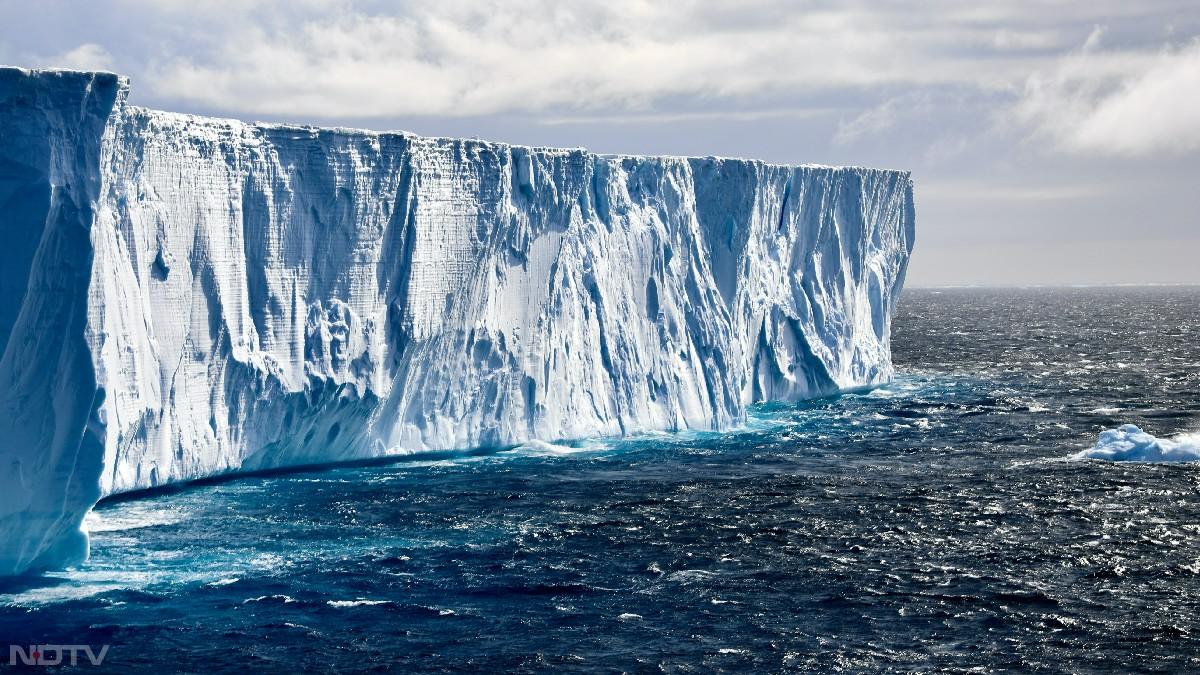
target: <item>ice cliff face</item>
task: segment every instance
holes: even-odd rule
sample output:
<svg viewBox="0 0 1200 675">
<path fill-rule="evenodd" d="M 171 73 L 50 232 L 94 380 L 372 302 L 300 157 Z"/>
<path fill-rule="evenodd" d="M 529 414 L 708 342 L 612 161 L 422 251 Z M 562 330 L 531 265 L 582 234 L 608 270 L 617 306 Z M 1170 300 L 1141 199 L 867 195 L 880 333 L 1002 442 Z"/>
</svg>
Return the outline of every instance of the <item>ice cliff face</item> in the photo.
<svg viewBox="0 0 1200 675">
<path fill-rule="evenodd" d="M 913 239 L 912 188 L 907 172 L 776 166 L 741 159 L 625 157 L 388 133 L 243 123 L 147 110 L 125 104 L 126 82 L 110 74 L 0 69 L 0 351 L 0 574 L 70 564 L 87 555 L 81 519 L 101 495 L 232 472 L 399 454 L 656 430 L 725 429 L 739 424 L 754 401 L 803 399 L 883 382 L 890 378 L 889 321 Z"/>
</svg>

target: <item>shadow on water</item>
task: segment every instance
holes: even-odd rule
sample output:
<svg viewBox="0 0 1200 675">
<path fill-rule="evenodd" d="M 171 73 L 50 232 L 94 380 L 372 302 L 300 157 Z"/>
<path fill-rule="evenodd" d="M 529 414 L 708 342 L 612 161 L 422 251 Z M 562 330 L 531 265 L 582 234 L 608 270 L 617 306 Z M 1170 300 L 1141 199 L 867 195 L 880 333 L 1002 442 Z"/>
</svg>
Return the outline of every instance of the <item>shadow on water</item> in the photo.
<svg viewBox="0 0 1200 675">
<path fill-rule="evenodd" d="M 51 588 L 71 583 L 68 579 L 51 576 L 44 576 L 39 573 L 27 573 L 12 577 L 0 577 L 0 596 L 24 593 L 30 591 Z"/>
<path fill-rule="evenodd" d="M 98 500 L 97 507 L 173 495 L 204 487 L 226 484 L 256 478 L 266 478 L 305 474 L 312 475 L 357 468 L 384 467 L 409 463 L 419 463 L 494 456 L 516 450 L 525 444 L 509 444 L 478 447 L 469 450 L 425 451 L 408 454 L 340 461 L 330 461 L 256 470 L 233 470 L 228 473 L 114 494 Z M 750 421 L 764 422 L 769 425 L 773 417 L 784 415 L 790 418 L 812 410 L 836 407 L 841 401 L 894 385 L 895 382 L 881 385 L 857 387 L 806 400 L 790 402 L 770 401 L 750 405 Z M 550 440 L 555 445 L 576 448 L 596 440 L 661 441 L 659 433 L 651 432 L 647 434 L 634 433 L 626 436 Z M 753 432 L 751 424 L 744 424 L 736 428 L 724 431 L 691 430 L 687 432 L 702 437 L 717 438 L 726 437 L 731 432 Z M 667 432 L 682 440 L 681 432 Z M 881 405 L 893 405 L 891 401 L 880 401 Z M 911 373 L 900 379 L 911 379 Z"/>
<path fill-rule="evenodd" d="M 429 462 L 497 455 L 517 449 L 520 445 L 482 447 L 469 450 L 426 452 L 404 455 L 331 462 L 325 462 L 249 471 L 236 470 L 225 474 L 125 492 L 104 497 L 96 505 L 101 506 L 153 498 L 185 492 L 198 488 L 224 484 L 256 478 L 278 477 L 300 474 L 318 474 L 354 468 L 381 467 L 408 463 Z"/>
</svg>

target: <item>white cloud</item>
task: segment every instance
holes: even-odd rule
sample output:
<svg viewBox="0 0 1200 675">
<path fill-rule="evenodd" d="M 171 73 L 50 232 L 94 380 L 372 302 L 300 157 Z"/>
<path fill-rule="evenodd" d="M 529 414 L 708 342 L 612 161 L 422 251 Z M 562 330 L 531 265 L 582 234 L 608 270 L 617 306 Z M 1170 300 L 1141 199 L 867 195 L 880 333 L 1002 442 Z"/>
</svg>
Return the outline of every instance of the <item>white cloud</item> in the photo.
<svg viewBox="0 0 1200 675">
<path fill-rule="evenodd" d="M 854 142 L 862 138 L 882 133 L 895 126 L 899 121 L 902 114 L 899 109 L 904 106 L 905 102 L 902 98 L 897 97 L 888 99 L 881 104 L 862 113 L 850 121 L 841 120 L 833 139 L 835 144 L 846 144 Z"/>
<path fill-rule="evenodd" d="M 1029 72 L 1021 54 L 1055 43 L 1055 31 L 1012 25 L 997 33 L 997 27 L 1017 11 L 1010 7 L 987 14 L 949 2 L 937 3 L 935 24 L 896 6 L 812 2 L 802 7 L 783 0 L 760 0 L 732 5 L 714 0 L 681 0 L 671 3 L 643 0 L 509 1 L 413 0 L 398 14 L 354 10 L 344 3 L 309 3 L 286 12 L 258 11 L 257 6 L 221 5 L 229 21 L 211 29 L 207 46 L 190 50 L 170 46 L 141 79 L 160 96 L 265 114 L 297 113 L 341 118 L 394 116 L 403 114 L 466 115 L 555 111 L 649 110 L 670 97 L 713 103 L 759 99 L 763 105 L 820 91 L 970 82 L 1012 83 Z M 175 4 L 170 11 L 175 20 L 194 9 Z M 215 21 L 209 13 L 199 23 Z"/>
<path fill-rule="evenodd" d="M 1154 51 L 1144 50 L 1102 51 L 1099 47 L 1101 31 L 1094 31 L 1083 49 L 1060 59 L 1049 71 L 1037 71 L 1028 79 L 1016 109 L 1017 118 L 1031 128 L 1034 139 L 1048 139 L 1058 147 L 1069 151 L 1132 156 L 1167 152 L 1178 153 L 1200 150 L 1200 40 L 1194 40 L 1181 48 L 1164 48 Z"/>
<path fill-rule="evenodd" d="M 114 60 L 105 48 L 97 44 L 91 43 L 85 43 L 71 50 L 46 59 L 48 66 L 79 70 L 93 70 L 110 71 L 114 70 Z"/>
<path fill-rule="evenodd" d="M 1082 121 L 1069 139 L 1075 147 L 1134 155 L 1166 151 L 1180 152 L 1200 149 L 1200 42 L 1193 42 L 1189 47 L 1177 53 L 1165 54 L 1143 73 L 1124 83 L 1120 91 L 1100 101 L 1095 110 Z"/>
<path fill-rule="evenodd" d="M 985 5 L 926 0 L 918 6 L 889 0 L 748 0 L 734 4 L 721 0 L 410 0 L 217 0 L 201 3 L 172 0 L 118 0 L 97 9 L 64 0 L 45 0 L 46 12 L 29 10 L 50 32 L 11 30 L 0 50 L 26 64 L 122 70 L 134 80 L 133 100 L 160 107 L 202 110 L 258 119 L 395 120 L 410 116 L 529 116 L 543 122 L 732 119 L 844 114 L 832 140 L 842 150 L 900 143 L 934 163 L 964 154 L 996 137 L 989 113 L 1003 110 L 1009 142 L 1030 135 L 1041 148 L 1126 155 L 1198 149 L 1200 46 L 1160 49 L 1170 33 L 1185 40 L 1200 31 L 1200 20 L 1186 21 L 1191 0 L 1156 0 L 1150 9 L 1120 0 L 1092 0 L 1087 6 L 1061 1 L 996 0 Z M 79 24 L 73 36 L 44 48 L 64 25 Z M 1094 19 L 1104 17 L 1115 29 L 1086 37 Z M 67 49 L 48 59 L 27 56 L 37 49 Z"/>
</svg>

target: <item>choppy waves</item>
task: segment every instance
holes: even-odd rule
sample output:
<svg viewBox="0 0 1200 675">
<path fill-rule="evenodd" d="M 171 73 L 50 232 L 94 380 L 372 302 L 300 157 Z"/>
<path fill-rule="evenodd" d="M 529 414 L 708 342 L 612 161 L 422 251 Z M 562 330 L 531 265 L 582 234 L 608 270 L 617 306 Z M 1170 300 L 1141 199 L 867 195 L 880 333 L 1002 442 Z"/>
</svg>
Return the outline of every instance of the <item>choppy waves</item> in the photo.
<svg viewBox="0 0 1200 675">
<path fill-rule="evenodd" d="M 1178 451 L 1200 425 L 1200 353 L 1196 290 L 906 292 L 894 337 L 900 376 L 890 387 L 793 405 L 759 405 L 745 428 L 731 433 L 654 434 L 614 441 L 527 445 L 491 453 L 285 475 L 253 476 L 133 501 L 106 501 L 95 513 L 92 561 L 77 570 L 0 585 L 0 634 L 19 644 L 112 644 L 101 672 L 383 672 L 390 671 L 677 672 L 748 670 L 815 672 L 1200 672 L 1200 631 L 1194 626 L 1200 583 L 1200 473 L 1194 465 L 1063 460 L 1108 431 L 1136 446 Z M 1125 422 L 1156 433 L 1139 446 Z M 1152 316 L 1178 332 L 1145 330 Z"/>
</svg>

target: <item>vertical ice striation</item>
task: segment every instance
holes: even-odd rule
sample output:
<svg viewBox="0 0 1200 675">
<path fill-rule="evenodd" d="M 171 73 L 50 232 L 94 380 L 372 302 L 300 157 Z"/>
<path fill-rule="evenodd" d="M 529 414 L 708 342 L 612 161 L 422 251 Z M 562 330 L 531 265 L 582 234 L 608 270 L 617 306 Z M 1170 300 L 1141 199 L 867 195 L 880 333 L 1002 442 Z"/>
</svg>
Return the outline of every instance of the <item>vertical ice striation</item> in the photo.
<svg viewBox="0 0 1200 675">
<path fill-rule="evenodd" d="M 661 430 L 733 428 L 752 402 L 811 398 L 890 379 L 889 322 L 913 240 L 912 186 L 905 172 L 850 168 L 776 166 L 748 160 L 616 156 L 389 133 L 244 123 L 148 110 L 124 104 L 126 83 L 115 75 L 0 69 L 0 233 L 6 242 L 0 300 L 0 574 L 77 562 L 87 553 L 81 519 L 101 495 L 232 472 L 397 454 Z"/>
<path fill-rule="evenodd" d="M 107 119 L 124 95 L 126 84 L 114 75 L 71 72 L 35 72 L 0 67 L 0 383 L 0 574 L 13 574 L 29 568 L 54 566 L 86 557 L 87 539 L 80 527 L 81 518 L 101 495 L 99 482 L 105 437 L 99 423 L 103 415 L 103 386 L 96 378 L 87 332 L 87 306 L 96 299 L 88 287 L 93 255 L 90 237 L 100 186 L 100 158 Z"/>
</svg>

